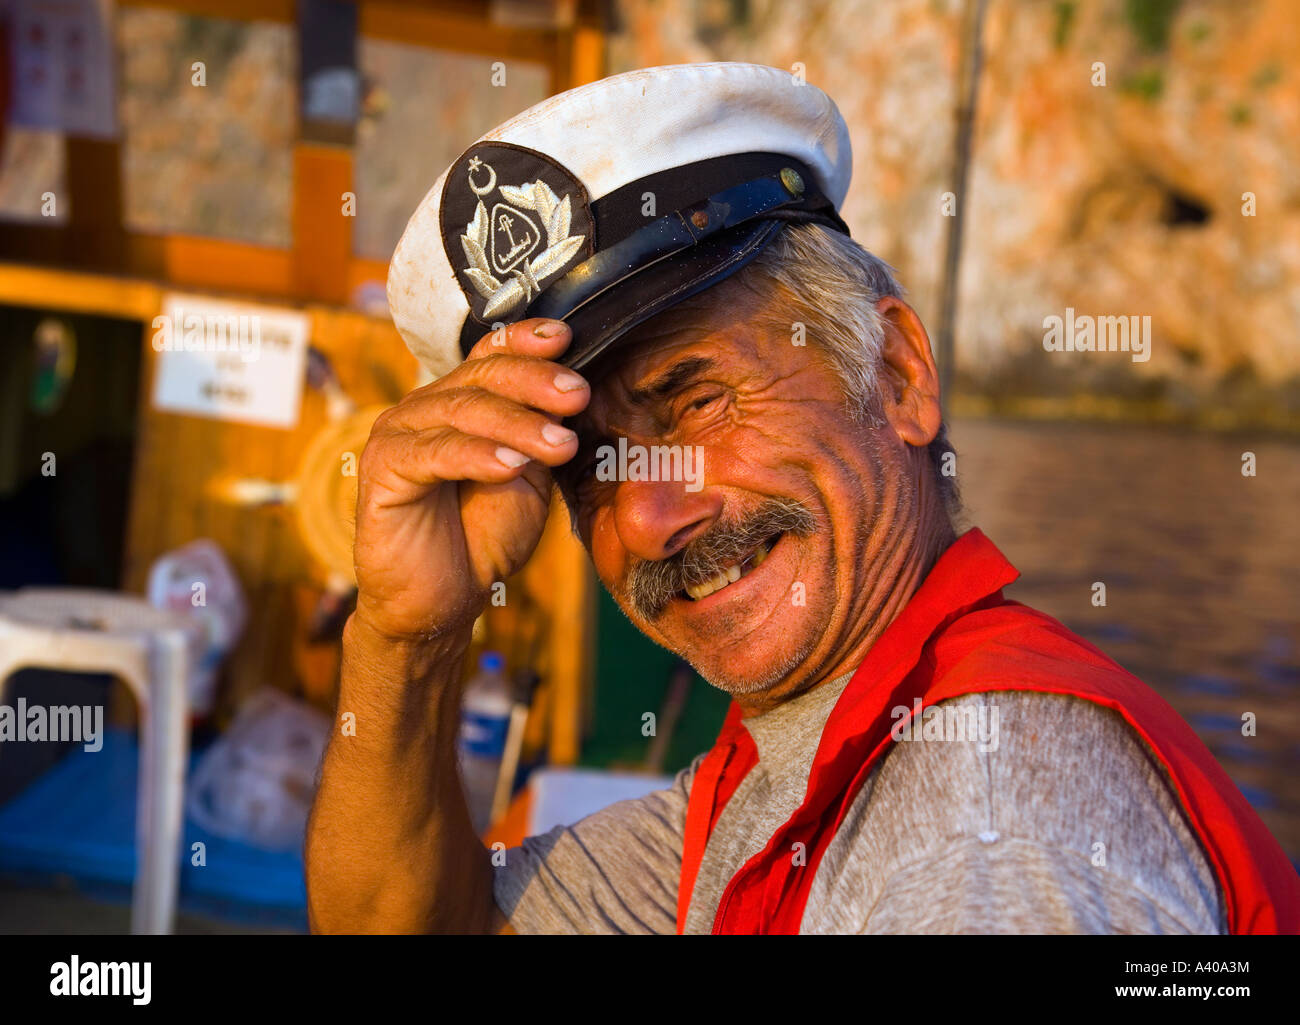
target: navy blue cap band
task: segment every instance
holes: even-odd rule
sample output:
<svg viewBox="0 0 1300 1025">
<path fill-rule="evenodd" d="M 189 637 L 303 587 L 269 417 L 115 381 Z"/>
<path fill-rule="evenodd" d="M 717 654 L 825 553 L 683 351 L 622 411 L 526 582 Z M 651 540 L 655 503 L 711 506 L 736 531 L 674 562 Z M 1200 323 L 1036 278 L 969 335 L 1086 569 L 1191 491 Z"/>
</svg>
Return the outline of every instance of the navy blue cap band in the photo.
<svg viewBox="0 0 1300 1025">
<path fill-rule="evenodd" d="M 731 158 L 715 158 L 700 176 L 689 167 L 673 169 L 671 180 L 680 191 L 682 181 L 717 180 L 735 172 L 765 169 L 767 173 L 723 188 L 704 198 L 673 210 L 598 251 L 546 288 L 529 306 L 521 318 L 540 317 L 568 320 L 615 288 L 625 284 L 658 263 L 678 257 L 710 239 L 716 243 L 705 248 L 717 267 L 718 274 L 689 273 L 691 281 L 704 281 L 692 290 L 696 292 L 735 271 L 736 265 L 722 240 L 731 238 L 746 262 L 775 236 L 775 230 L 732 231 L 763 219 L 816 221 L 848 235 L 848 229 L 828 199 L 816 188 L 806 167 L 791 158 L 777 154 L 746 154 Z M 619 190 L 620 208 L 663 185 L 664 174 L 652 176 Z M 611 233 L 609 196 L 593 205 L 599 238 L 608 238 Z M 461 334 L 461 349 L 466 356 L 485 331 L 483 325 L 468 317 Z M 662 309 L 685 297 L 675 285 L 670 290 L 676 297 L 664 303 L 642 295 L 631 307 Z M 613 337 L 575 338 L 587 362 L 589 349 L 605 349 Z"/>
</svg>

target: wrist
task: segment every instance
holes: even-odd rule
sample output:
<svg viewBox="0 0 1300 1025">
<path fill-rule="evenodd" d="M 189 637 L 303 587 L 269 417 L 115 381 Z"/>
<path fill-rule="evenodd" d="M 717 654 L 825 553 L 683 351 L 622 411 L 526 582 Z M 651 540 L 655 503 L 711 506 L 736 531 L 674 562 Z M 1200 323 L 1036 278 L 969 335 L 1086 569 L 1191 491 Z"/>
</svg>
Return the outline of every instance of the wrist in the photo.
<svg viewBox="0 0 1300 1025">
<path fill-rule="evenodd" d="M 473 621 L 423 633 L 394 630 L 385 625 L 381 616 L 371 613 L 366 606 L 364 599 L 360 599 L 345 624 L 343 635 L 345 644 L 400 654 L 424 652 L 446 655 L 457 654 L 468 648 L 472 634 Z"/>
<path fill-rule="evenodd" d="M 358 609 L 350 615 L 344 626 L 342 638 L 345 679 L 359 674 L 363 680 L 377 676 L 391 684 L 425 682 L 434 684 L 456 678 L 464 655 L 470 646 L 472 625 L 429 636 L 394 634 L 379 628 Z"/>
<path fill-rule="evenodd" d="M 354 612 L 344 625 L 338 707 L 352 712 L 360 719 L 385 724 L 377 733 L 370 731 L 367 746 L 390 746 L 395 763 L 415 752 L 417 763 L 435 755 L 425 745 L 451 743 L 459 723 L 460 681 L 465 653 L 468 649 L 472 628 L 426 638 L 391 635 L 375 628 L 364 616 Z"/>
</svg>

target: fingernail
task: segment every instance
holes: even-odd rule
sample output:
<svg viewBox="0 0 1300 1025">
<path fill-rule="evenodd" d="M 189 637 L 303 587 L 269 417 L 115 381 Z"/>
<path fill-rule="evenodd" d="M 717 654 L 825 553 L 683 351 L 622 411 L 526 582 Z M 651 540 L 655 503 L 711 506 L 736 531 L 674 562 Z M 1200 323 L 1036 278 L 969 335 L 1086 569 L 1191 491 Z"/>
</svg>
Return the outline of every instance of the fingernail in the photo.
<svg viewBox="0 0 1300 1025">
<path fill-rule="evenodd" d="M 550 338 L 555 336 L 565 329 L 565 325 L 562 321 L 549 320 L 537 326 L 533 332 L 535 336 L 543 338 Z"/>
<path fill-rule="evenodd" d="M 579 375 L 567 372 L 560 372 L 554 379 L 554 385 L 556 389 L 562 392 L 569 392 L 587 387 L 587 382 Z"/>
<path fill-rule="evenodd" d="M 547 423 L 541 430 L 544 439 L 553 446 L 562 446 L 574 440 L 577 436 L 573 431 L 553 423 Z"/>
<path fill-rule="evenodd" d="M 509 468 L 513 469 L 521 466 L 529 460 L 526 455 L 507 447 L 501 446 L 496 449 L 496 457 L 502 464 Z"/>
</svg>

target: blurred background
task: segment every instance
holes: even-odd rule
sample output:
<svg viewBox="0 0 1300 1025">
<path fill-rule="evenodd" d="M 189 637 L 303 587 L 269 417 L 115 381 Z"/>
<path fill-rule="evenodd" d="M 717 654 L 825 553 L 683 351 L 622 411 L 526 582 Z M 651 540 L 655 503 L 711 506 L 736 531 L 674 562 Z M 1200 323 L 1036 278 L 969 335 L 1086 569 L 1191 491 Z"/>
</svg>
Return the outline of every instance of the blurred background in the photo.
<svg viewBox="0 0 1300 1025">
<path fill-rule="evenodd" d="M 1023 572 L 1008 594 L 1059 618 L 1154 686 L 1196 729 L 1298 864 L 1300 860 L 1300 587 L 1300 11 L 1291 0 L 505 0 L 490 2 L 280 0 L 11 0 L 4 8 L 0 110 L 0 669 L 10 676 L 2 703 L 104 707 L 104 744 L 0 741 L 0 932 L 304 930 L 300 844 L 320 750 L 335 719 L 339 632 L 353 599 L 349 549 L 356 460 L 375 414 L 422 380 L 386 315 L 385 266 L 409 216 L 439 173 L 480 134 L 546 96 L 615 72 L 670 63 L 738 59 L 781 67 L 830 93 L 850 125 L 855 172 L 843 213 L 856 239 L 894 266 L 939 353 L 967 525 L 979 525 Z M 510 840 L 659 784 L 713 741 L 727 701 L 633 629 L 598 586 L 560 511 L 534 560 L 481 619 L 469 664 L 462 769 L 485 836 Z M 1076 315 L 1150 318 L 1150 357 L 1045 349 L 1046 318 Z M 261 358 L 169 348 L 158 328 L 189 317 L 260 328 Z M 166 665 L 153 653 L 174 642 L 184 654 Z"/>
</svg>

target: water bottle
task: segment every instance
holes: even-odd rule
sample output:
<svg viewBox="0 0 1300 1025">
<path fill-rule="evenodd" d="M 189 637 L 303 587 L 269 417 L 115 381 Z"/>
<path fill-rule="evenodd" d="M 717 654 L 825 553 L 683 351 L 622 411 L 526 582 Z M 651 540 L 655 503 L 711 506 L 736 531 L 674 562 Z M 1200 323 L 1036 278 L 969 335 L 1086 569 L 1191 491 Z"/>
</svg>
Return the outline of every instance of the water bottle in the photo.
<svg viewBox="0 0 1300 1025">
<path fill-rule="evenodd" d="M 498 652 L 486 651 L 480 656 L 478 671 L 466 685 L 462 700 L 459 740 L 459 753 L 461 772 L 467 802 L 475 831 L 480 834 L 487 828 L 498 774 L 504 750 L 511 710 L 510 692 L 504 674 L 504 660 Z"/>
</svg>

